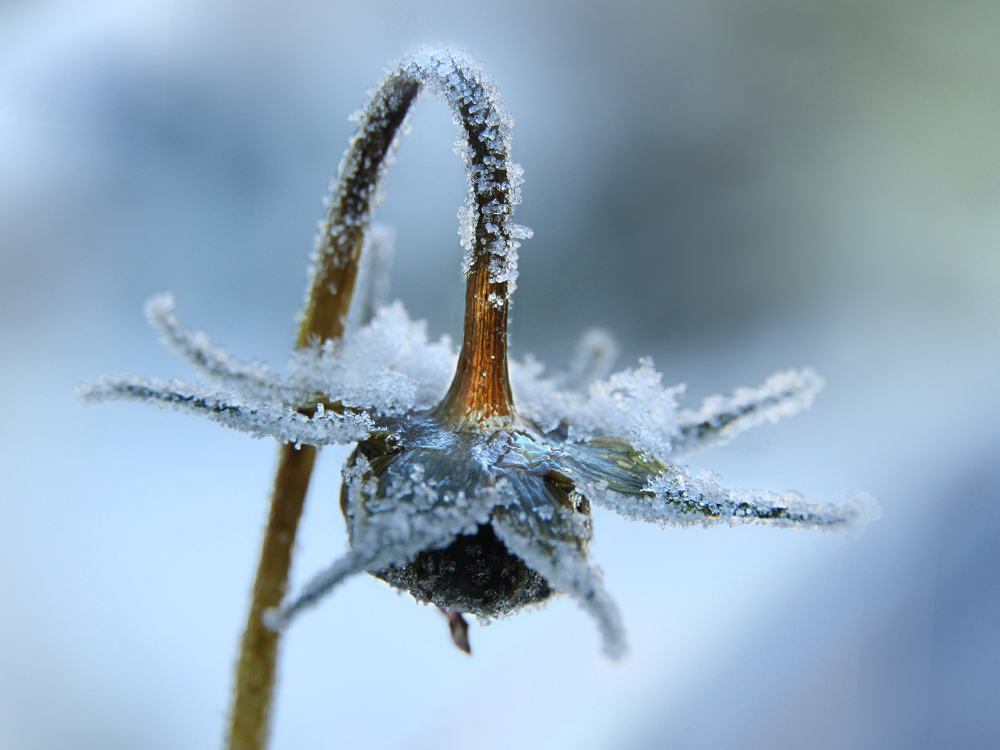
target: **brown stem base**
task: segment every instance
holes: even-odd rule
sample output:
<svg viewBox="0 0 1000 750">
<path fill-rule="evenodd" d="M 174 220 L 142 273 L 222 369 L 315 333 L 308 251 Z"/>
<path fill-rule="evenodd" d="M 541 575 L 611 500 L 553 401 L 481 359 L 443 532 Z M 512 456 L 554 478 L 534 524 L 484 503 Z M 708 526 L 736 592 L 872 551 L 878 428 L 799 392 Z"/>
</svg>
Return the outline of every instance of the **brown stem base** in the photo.
<svg viewBox="0 0 1000 750">
<path fill-rule="evenodd" d="M 482 253 L 476 261 L 467 279 L 463 340 L 455 376 L 445 397 L 436 409 L 437 415 L 446 424 L 457 429 L 468 427 L 481 428 L 488 423 L 497 426 L 511 421 L 514 413 L 507 363 L 507 283 L 492 282 L 488 253 Z"/>
<path fill-rule="evenodd" d="M 280 604 L 286 592 L 292 549 L 317 451 L 308 445 L 298 448 L 288 444 L 281 445 L 268 522 L 264 536 L 246 628 L 241 643 L 227 744 L 228 750 L 263 750 L 267 744 L 276 670 L 280 634 L 266 628 L 261 620 L 263 612 Z"/>
</svg>

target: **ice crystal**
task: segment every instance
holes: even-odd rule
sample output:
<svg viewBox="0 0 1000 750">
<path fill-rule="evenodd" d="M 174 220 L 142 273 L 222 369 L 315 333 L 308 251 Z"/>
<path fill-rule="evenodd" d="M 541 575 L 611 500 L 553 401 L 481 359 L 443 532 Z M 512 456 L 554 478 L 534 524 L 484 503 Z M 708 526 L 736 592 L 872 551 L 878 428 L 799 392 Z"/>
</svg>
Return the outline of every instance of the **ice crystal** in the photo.
<svg viewBox="0 0 1000 750">
<path fill-rule="evenodd" d="M 350 535 L 350 550 L 281 609 L 267 613 L 269 625 L 277 629 L 349 576 L 364 570 L 448 611 L 498 617 L 559 592 L 573 596 L 598 624 L 606 653 L 615 658 L 626 650 L 620 617 L 588 555 L 592 502 L 632 519 L 677 526 L 753 523 L 806 528 L 855 527 L 877 512 L 869 498 L 848 499 L 836 504 L 810 505 L 795 493 L 724 489 L 713 474 L 692 475 L 677 459 L 697 450 L 730 440 L 745 429 L 807 409 L 824 383 L 810 368 L 777 373 L 755 388 L 740 388 L 731 396 L 711 396 L 695 409 L 678 405 L 684 386 L 664 386 L 651 360 L 609 375 L 618 347 L 607 331 L 586 331 L 567 370 L 549 375 L 534 358 L 511 363 L 509 384 L 504 339 L 499 358 L 487 358 L 500 381 L 492 411 L 469 410 L 456 401 L 476 345 L 467 328 L 462 350 L 457 351 L 448 337 L 430 341 L 425 323 L 412 321 L 400 302 L 384 305 L 391 240 L 368 229 L 370 214 L 411 103 L 426 88 L 449 103 L 465 135 L 458 149 L 466 163 L 470 193 L 460 213 L 460 231 L 471 290 L 478 268 L 489 272 L 478 304 L 466 316 L 493 315 L 505 326 L 507 305 L 517 277 L 517 247 L 531 232 L 513 223 L 512 209 L 519 201 L 520 168 L 510 160 L 512 121 L 489 76 L 463 52 L 427 49 L 403 59 L 384 78 L 357 119 L 360 124 L 344 158 L 317 246 L 312 283 L 324 283 L 323 268 L 361 268 L 343 334 L 325 341 L 307 340 L 293 355 L 283 378 L 261 363 L 242 361 L 178 320 L 169 294 L 152 298 L 146 312 L 166 344 L 213 383 L 213 387 L 125 376 L 80 387 L 85 402 L 126 398 L 200 414 L 235 429 L 302 445 L 353 444 L 357 446 L 344 468 L 341 504 Z"/>
</svg>

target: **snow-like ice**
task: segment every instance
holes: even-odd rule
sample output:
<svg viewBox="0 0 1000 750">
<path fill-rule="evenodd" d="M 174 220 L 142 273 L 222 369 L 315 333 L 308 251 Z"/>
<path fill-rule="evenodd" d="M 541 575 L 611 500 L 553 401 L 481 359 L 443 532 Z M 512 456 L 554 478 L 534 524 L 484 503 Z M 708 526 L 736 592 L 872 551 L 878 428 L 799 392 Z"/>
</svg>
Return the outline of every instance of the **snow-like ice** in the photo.
<svg viewBox="0 0 1000 750">
<path fill-rule="evenodd" d="M 406 124 L 408 109 L 422 90 L 434 93 L 450 106 L 463 134 L 457 149 L 467 165 L 468 197 L 458 216 L 466 273 L 486 255 L 493 290 L 485 301 L 504 313 L 517 279 L 518 246 L 531 231 L 512 222 L 523 171 L 509 159 L 513 122 L 488 75 L 464 53 L 446 49 L 418 51 L 390 68 L 358 117 L 359 125 L 342 162 L 314 254 L 313 280 L 324 265 L 352 264 L 360 270 L 343 335 L 296 349 L 282 377 L 265 364 L 240 360 L 178 319 L 171 295 L 157 295 L 147 303 L 147 316 L 169 348 L 191 363 L 212 386 L 125 376 L 79 386 L 83 401 L 133 400 L 199 414 L 236 430 L 298 444 L 358 443 L 344 470 L 343 502 L 351 549 L 280 610 L 268 613 L 268 625 L 278 628 L 352 574 L 367 570 L 440 606 L 500 616 L 557 591 L 573 597 L 597 622 L 607 654 L 620 657 L 626 646 L 620 617 L 588 555 L 591 501 L 635 520 L 678 526 L 751 523 L 808 528 L 851 528 L 877 516 L 877 507 L 867 495 L 824 506 L 807 504 L 799 494 L 724 488 L 712 474 L 693 475 L 677 460 L 694 451 L 728 441 L 751 427 L 808 409 L 824 382 L 811 368 L 776 373 L 759 386 L 705 399 L 696 409 L 679 405 L 684 385 L 664 386 L 650 358 L 610 375 L 619 347 L 605 330 L 585 331 L 567 369 L 550 375 L 533 356 L 509 363 L 513 401 L 511 418 L 452 428 L 436 411 L 456 370 L 458 351 L 447 335 L 432 341 L 425 322 L 412 320 L 400 301 L 386 305 L 392 236 L 368 227 L 384 174 Z M 453 565 L 450 551 L 464 538 L 482 539 L 500 572 L 521 565 L 519 589 L 500 591 L 494 581 L 481 602 L 469 599 L 469 590 L 433 589 L 438 578 L 415 568 L 418 555 Z"/>
</svg>

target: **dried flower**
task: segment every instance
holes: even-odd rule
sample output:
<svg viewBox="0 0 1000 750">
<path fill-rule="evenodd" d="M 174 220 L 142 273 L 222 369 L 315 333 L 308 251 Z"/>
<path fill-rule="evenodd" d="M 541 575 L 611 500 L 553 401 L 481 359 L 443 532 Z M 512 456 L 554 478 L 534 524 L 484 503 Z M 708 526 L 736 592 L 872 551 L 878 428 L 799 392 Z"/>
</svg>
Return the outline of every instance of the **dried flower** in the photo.
<svg viewBox="0 0 1000 750">
<path fill-rule="evenodd" d="M 344 469 L 341 505 L 349 530 L 350 550 L 289 603 L 267 615 L 268 625 L 276 630 L 351 574 L 366 571 L 452 613 L 499 617 L 558 592 L 570 595 L 597 620 L 606 653 L 620 657 L 626 647 L 619 615 L 588 558 L 592 502 L 634 519 L 679 526 L 755 522 L 781 526 L 844 528 L 863 522 L 871 505 L 860 499 L 829 505 L 807 505 L 798 494 L 723 489 L 712 475 L 693 476 L 676 461 L 693 451 L 728 440 L 746 429 L 808 408 L 823 382 L 811 369 L 777 373 L 760 386 L 706 399 L 697 410 L 678 406 L 681 387 L 664 388 L 650 360 L 606 378 L 616 348 L 607 333 L 587 331 L 566 373 L 548 376 L 535 360 L 508 363 L 506 349 L 507 308 L 517 277 L 517 248 L 530 231 L 512 222 L 522 170 L 509 159 L 512 121 L 491 80 L 467 55 L 451 50 L 426 50 L 407 57 L 389 72 L 372 95 L 342 163 L 319 240 L 304 317 L 316 325 L 303 329 L 286 378 L 277 377 L 262 365 L 240 361 L 180 323 L 166 294 L 149 301 L 147 314 L 168 345 L 194 365 L 215 387 L 129 377 L 107 379 L 80 388 L 83 400 L 134 399 L 201 414 L 232 428 L 297 444 L 358 443 Z M 386 238 L 368 231 L 379 185 L 412 101 L 425 88 L 446 99 L 464 130 L 460 151 L 466 165 L 470 192 L 459 218 L 468 288 L 463 343 L 457 355 L 447 338 L 429 342 L 425 324 L 412 321 L 400 303 L 378 307 L 371 292 L 384 284 Z"/>
</svg>

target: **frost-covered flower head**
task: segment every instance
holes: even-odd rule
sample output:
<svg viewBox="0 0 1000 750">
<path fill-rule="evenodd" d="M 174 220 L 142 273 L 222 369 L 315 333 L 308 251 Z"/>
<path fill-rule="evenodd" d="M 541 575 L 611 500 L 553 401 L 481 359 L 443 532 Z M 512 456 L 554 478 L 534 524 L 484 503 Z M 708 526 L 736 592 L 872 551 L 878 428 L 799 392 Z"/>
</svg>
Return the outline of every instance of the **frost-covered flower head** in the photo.
<svg viewBox="0 0 1000 750">
<path fill-rule="evenodd" d="M 349 528 L 350 550 L 283 607 L 269 614 L 275 629 L 351 575 L 364 570 L 446 610 L 488 618 L 502 616 L 558 593 L 568 594 L 596 619 L 608 655 L 621 656 L 625 643 L 619 615 L 588 557 L 592 502 L 634 519 L 676 526 L 756 522 L 779 526 L 842 528 L 862 523 L 868 511 L 865 502 L 850 500 L 834 505 L 807 505 L 798 494 L 723 489 L 712 476 L 693 476 L 677 461 L 693 451 L 728 440 L 748 428 L 808 408 L 823 382 L 811 369 L 777 373 L 760 386 L 706 399 L 697 409 L 677 404 L 683 386 L 664 387 L 650 359 L 607 377 L 617 348 L 606 332 L 586 332 L 567 371 L 549 376 L 535 360 L 507 363 L 507 307 L 517 279 L 517 248 L 531 233 L 513 222 L 512 210 L 520 201 L 521 168 L 509 159 L 513 123 L 490 77 L 466 54 L 448 49 L 419 51 L 394 65 L 371 95 L 341 165 L 318 241 L 304 316 L 328 333 L 322 341 L 304 328 L 285 377 L 275 376 L 263 365 L 238 360 L 178 322 L 170 295 L 155 296 L 147 305 L 147 314 L 170 347 L 193 364 L 214 386 L 131 377 L 109 378 L 81 388 L 83 400 L 133 399 L 202 414 L 229 427 L 298 444 L 357 443 L 343 471 L 341 506 Z M 425 323 L 412 321 L 400 302 L 379 306 L 387 265 L 388 237 L 370 229 L 370 216 L 411 105 L 426 90 L 447 101 L 463 131 L 459 151 L 467 167 L 468 197 L 459 214 L 467 289 L 463 342 L 457 354 L 447 338 L 429 342 Z"/>
</svg>

